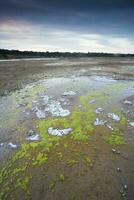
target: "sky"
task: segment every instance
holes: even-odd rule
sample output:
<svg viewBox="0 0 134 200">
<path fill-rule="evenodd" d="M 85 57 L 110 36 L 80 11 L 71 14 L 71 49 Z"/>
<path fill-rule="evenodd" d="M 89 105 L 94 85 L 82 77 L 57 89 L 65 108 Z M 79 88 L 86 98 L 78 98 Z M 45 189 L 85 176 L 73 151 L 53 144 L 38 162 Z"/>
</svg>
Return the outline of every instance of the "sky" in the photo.
<svg viewBox="0 0 134 200">
<path fill-rule="evenodd" d="M 134 0 L 0 0 L 0 48 L 9 49 L 29 50 L 38 51 L 59 51 L 63 52 L 67 51 L 74 52 L 99 52 L 122 53 L 134 53 Z"/>
</svg>

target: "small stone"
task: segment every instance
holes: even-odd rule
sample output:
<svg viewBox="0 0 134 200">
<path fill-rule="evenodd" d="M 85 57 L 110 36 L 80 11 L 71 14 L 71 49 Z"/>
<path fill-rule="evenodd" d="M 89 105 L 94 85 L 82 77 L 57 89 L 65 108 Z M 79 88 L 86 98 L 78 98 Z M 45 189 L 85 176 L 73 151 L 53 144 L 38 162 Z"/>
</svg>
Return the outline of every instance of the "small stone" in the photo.
<svg viewBox="0 0 134 200">
<path fill-rule="evenodd" d="M 0 146 L 1 148 L 4 144 L 5 143 L 0 143 Z"/>
<path fill-rule="evenodd" d="M 121 172 L 123 171 L 119 168 L 117 168 L 118 173 L 119 172 Z"/>
<path fill-rule="evenodd" d="M 116 150 L 116 154 L 120 154 L 120 153 L 119 149 L 117 152 Z"/>
<path fill-rule="evenodd" d="M 128 188 L 128 187 L 125 183 L 124 188 L 126 191 Z"/>
<path fill-rule="evenodd" d="M 121 196 L 124 197 L 127 195 L 124 193 L 122 193 Z"/>
<path fill-rule="evenodd" d="M 112 149 L 112 152 L 115 153 L 116 153 L 116 149 Z"/>
</svg>

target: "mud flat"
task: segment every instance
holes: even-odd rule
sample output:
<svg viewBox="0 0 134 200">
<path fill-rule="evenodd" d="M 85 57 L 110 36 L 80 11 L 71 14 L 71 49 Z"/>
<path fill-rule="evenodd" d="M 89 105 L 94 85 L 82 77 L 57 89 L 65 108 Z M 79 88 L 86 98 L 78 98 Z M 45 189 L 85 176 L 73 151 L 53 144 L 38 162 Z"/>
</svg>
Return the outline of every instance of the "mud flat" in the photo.
<svg viewBox="0 0 134 200">
<path fill-rule="evenodd" d="M 28 199 L 36 200 L 45 199 L 66 199 L 64 200 L 76 199 L 113 200 L 128 199 L 133 200 L 134 196 L 133 186 L 134 182 L 134 87 L 134 59 L 124 58 L 68 58 L 64 59 L 21 60 L 12 61 L 0 61 L 1 90 L 0 105 L 0 158 L 1 162 L 0 183 L 0 200 L 15 199 L 19 200 Z"/>
</svg>

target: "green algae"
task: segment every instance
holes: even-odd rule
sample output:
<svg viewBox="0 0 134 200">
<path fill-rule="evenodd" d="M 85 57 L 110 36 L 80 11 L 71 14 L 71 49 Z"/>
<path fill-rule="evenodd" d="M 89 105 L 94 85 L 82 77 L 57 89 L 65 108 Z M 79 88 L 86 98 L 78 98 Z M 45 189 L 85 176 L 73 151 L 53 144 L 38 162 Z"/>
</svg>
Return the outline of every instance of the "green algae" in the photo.
<svg viewBox="0 0 134 200">
<path fill-rule="evenodd" d="M 86 165 L 90 166 L 91 168 L 93 165 L 93 163 L 90 157 L 86 156 L 84 158 Z"/>
<path fill-rule="evenodd" d="M 49 185 L 49 189 L 51 190 L 55 190 L 54 189 L 56 185 L 56 181 L 52 181 Z"/>
<path fill-rule="evenodd" d="M 15 186 L 15 188 L 20 188 L 28 195 L 30 195 L 30 192 L 28 188 L 29 188 L 30 181 L 31 177 L 25 176 L 27 177 L 17 179 Z"/>
<path fill-rule="evenodd" d="M 85 97 L 80 97 L 80 102 L 82 106 L 82 111 L 78 111 L 76 108 L 69 117 L 63 118 L 59 118 L 40 120 L 36 123 L 41 137 L 41 141 L 37 142 L 33 142 L 28 144 L 23 144 L 21 150 L 14 155 L 11 160 L 6 166 L 0 173 L 0 186 L 2 191 L 0 195 L 0 200 L 9 199 L 18 187 L 22 189 L 26 194 L 30 194 L 29 190 L 30 178 L 26 177 L 22 180 L 22 178 L 27 171 L 33 167 L 39 167 L 43 165 L 47 164 L 48 158 L 48 153 L 59 144 L 61 138 L 56 136 L 50 136 L 47 132 L 49 127 L 57 128 L 58 129 L 62 129 L 71 127 L 73 130 L 70 135 L 71 140 L 75 142 L 75 141 L 88 142 L 94 129 L 93 124 L 95 117 L 94 108 L 96 107 L 93 105 L 89 105 L 89 101 L 95 98 L 101 103 L 109 97 L 102 92 L 95 92 Z M 125 144 L 124 139 L 122 134 L 118 130 L 114 130 L 109 137 L 105 138 L 105 141 L 109 144 Z M 72 166 L 78 164 L 78 160 L 73 159 L 66 162 L 68 166 Z M 92 166 L 92 162 L 89 157 L 85 157 L 85 163 L 90 166 Z M 120 124 L 125 124 L 125 120 L 124 116 L 120 115 L 121 119 Z M 14 188 L 9 180 L 13 179 L 16 187 Z M 65 177 L 63 174 L 60 174 L 61 181 L 64 181 Z M 120 86 L 116 87 L 113 87 L 114 91 L 116 88 L 120 89 L 125 86 Z M 52 189 L 56 186 L 52 183 L 49 188 Z M 57 154 L 61 160 L 62 156 L 62 153 Z M 64 148 L 67 148 L 69 146 L 66 144 L 64 144 Z M 20 162 L 22 166 L 18 167 Z M 33 92 L 34 96 L 36 94 Z M 15 177 L 13 178 L 13 174 Z"/>
<path fill-rule="evenodd" d="M 57 154 L 60 160 L 63 158 L 63 154 L 60 152 L 57 153 Z"/>
<path fill-rule="evenodd" d="M 60 174 L 59 176 L 59 180 L 62 182 L 63 182 L 67 179 L 66 178 L 64 174 Z"/>
<path fill-rule="evenodd" d="M 125 141 L 122 133 L 117 129 L 116 128 L 113 132 L 112 130 L 112 134 L 108 137 L 105 138 L 105 140 L 108 144 L 115 145 L 125 144 Z"/>
<path fill-rule="evenodd" d="M 48 159 L 47 154 L 46 154 L 39 152 L 37 156 L 35 156 L 37 157 L 33 159 L 33 163 L 32 164 L 33 166 L 38 165 L 39 166 L 43 164 L 47 163 Z"/>
<path fill-rule="evenodd" d="M 23 144 L 21 150 L 15 154 L 12 158 L 0 172 L 0 188 L 1 186 L 0 200 L 11 199 L 11 195 L 13 195 L 18 188 L 22 189 L 25 193 L 25 195 L 29 194 L 29 187 L 30 181 L 31 179 L 27 177 L 28 178 L 23 178 L 28 171 L 33 167 L 39 167 L 42 165 L 46 164 L 48 159 L 48 154 L 52 148 L 56 145 L 59 140 L 59 138 L 47 136 L 46 138 L 41 141 L 37 143 L 35 142 L 27 144 Z M 10 188 L 9 192 L 6 188 Z M 11 182 L 12 180 L 14 183 L 13 185 Z M 7 187 L 4 187 L 6 183 Z"/>
<path fill-rule="evenodd" d="M 78 161 L 74 159 L 67 161 L 67 165 L 70 167 L 75 165 L 78 164 Z"/>
<path fill-rule="evenodd" d="M 37 125 L 42 138 L 48 137 L 47 136 L 47 132 L 49 127 L 52 127 L 58 129 L 63 129 L 71 127 L 73 130 L 71 133 L 71 138 L 76 141 L 88 141 L 91 133 L 94 129 L 93 124 L 93 120 L 95 119 L 95 115 L 93 109 L 94 108 L 91 108 L 87 102 L 89 98 L 85 97 L 84 99 L 84 97 L 80 99 L 81 104 L 82 103 L 84 110 L 85 111 L 76 111 L 78 110 L 73 111 L 71 115 L 69 117 L 65 118 L 59 118 L 44 120 L 40 120 Z"/>
</svg>

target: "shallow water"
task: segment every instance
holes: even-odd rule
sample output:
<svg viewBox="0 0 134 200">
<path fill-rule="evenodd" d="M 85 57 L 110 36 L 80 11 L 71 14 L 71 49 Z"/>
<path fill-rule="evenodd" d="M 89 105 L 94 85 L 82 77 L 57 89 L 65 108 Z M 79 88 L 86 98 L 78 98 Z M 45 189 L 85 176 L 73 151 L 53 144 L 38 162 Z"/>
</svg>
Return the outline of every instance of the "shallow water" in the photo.
<svg viewBox="0 0 134 200">
<path fill-rule="evenodd" d="M 97 192 L 100 199 L 120 199 L 122 195 L 119 188 L 126 182 L 130 190 L 125 191 L 125 197 L 132 199 L 133 193 L 131 189 L 133 180 L 133 175 L 132 168 L 134 165 L 133 158 L 131 157 L 132 151 L 134 154 L 134 136 L 132 136 L 134 129 L 132 125 L 134 120 L 133 109 L 134 111 L 134 80 L 126 78 L 122 80 L 122 78 L 118 79 L 112 75 L 100 75 L 98 74 L 86 75 L 88 69 L 82 68 L 75 73 L 63 76 L 54 76 L 50 78 L 46 77 L 28 84 L 24 84 L 22 88 L 0 98 L 0 157 L 1 163 L 5 162 L 15 153 L 21 150 L 21 144 L 35 143 L 42 142 L 42 134 L 39 130 L 40 123 L 45 123 L 48 128 L 44 135 L 58 135 L 63 138 L 54 151 L 50 152 L 49 161 L 37 170 L 39 174 L 38 178 L 33 176 L 32 184 L 30 187 L 32 199 L 38 199 L 42 198 L 53 199 L 55 194 L 57 200 L 60 193 L 63 199 L 70 199 L 76 196 L 74 199 L 88 199 L 88 195 L 94 199 L 97 199 Z M 74 133 L 76 128 L 74 116 L 84 115 L 79 119 L 85 120 L 85 124 L 89 125 L 89 130 L 94 128 L 88 141 L 84 142 L 85 136 L 77 143 L 77 139 L 82 136 Z M 106 144 L 104 138 L 108 136 L 112 135 L 112 131 L 119 129 L 123 134 L 123 138 L 115 138 L 125 141 L 126 146 L 116 144 Z M 44 165 L 47 176 L 46 184 L 50 184 L 52 188 L 58 185 L 53 194 L 50 188 L 44 187 L 43 193 L 41 198 L 39 195 L 44 179 L 41 178 Z M 68 177 L 64 186 L 65 194 L 69 196 L 68 192 L 72 192 L 72 197 L 68 196 L 64 196 L 63 191 L 61 192 L 62 187 L 59 183 L 65 182 L 66 176 L 59 171 L 59 167 L 68 176 L 73 176 L 78 175 L 77 180 L 75 179 L 70 182 Z M 92 182 L 89 183 L 89 189 L 94 182 L 94 187 L 99 188 L 94 192 L 91 188 L 91 193 L 87 195 L 87 179 L 84 175 L 90 176 L 93 169 Z M 105 183 L 102 184 L 101 175 L 103 172 L 105 180 L 110 171 L 111 174 L 108 180 L 109 184 L 108 189 L 108 194 L 106 195 Z M 62 164 L 69 160 L 72 166 L 76 164 L 75 161 L 78 156 L 78 164 L 71 172 Z M 124 170 L 121 176 L 116 174 L 116 166 L 119 163 Z M 71 188 L 75 182 L 82 185 L 78 197 L 76 193 L 78 186 L 74 187 L 74 192 Z M 121 149 L 122 152 L 119 157 L 113 155 L 112 151 L 113 145 L 115 149 Z M 59 162 L 56 158 L 52 159 L 54 155 L 63 158 L 64 162 Z M 125 153 L 128 158 L 128 163 L 127 168 L 123 157 Z M 96 163 L 94 168 L 92 169 L 89 157 Z M 107 198 L 110 193 L 110 188 L 117 184 L 117 190 L 111 188 L 112 194 Z M 36 186 L 35 177 L 37 178 L 39 186 L 34 193 Z M 81 159 L 85 159 L 86 165 L 91 167 L 86 168 Z M 106 172 L 104 173 L 102 167 L 105 163 L 106 167 Z M 72 117 L 70 123 L 65 121 Z M 77 174 L 80 169 L 83 175 Z M 97 148 L 101 148 L 101 152 L 97 152 Z M 132 102 L 129 104 L 123 103 L 126 101 Z M 100 175 L 94 175 L 100 170 Z M 90 115 L 82 114 L 85 112 L 90 113 Z M 106 150 L 108 155 L 103 157 Z M 116 165 L 111 169 L 110 165 Z M 18 198 L 21 199 L 19 194 L 17 193 Z M 87 145 L 92 146 L 91 150 Z M 39 157 L 43 156 L 40 152 Z M 61 118 L 65 120 L 60 122 Z M 130 71 L 134 71 L 132 67 Z M 122 63 L 126 61 L 119 61 Z M 101 62 L 99 70 L 101 69 Z M 82 190 L 84 193 L 82 197 Z M 33 170 L 31 165 L 30 169 Z M 86 122 L 86 116 L 88 120 Z M 68 156 L 68 150 L 70 153 Z M 113 137 L 111 141 L 113 142 Z"/>
</svg>

